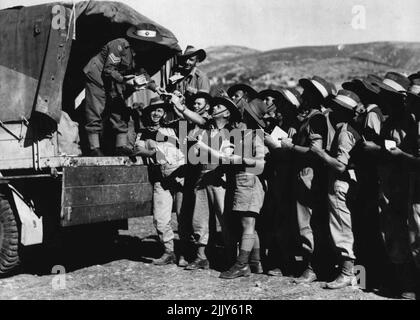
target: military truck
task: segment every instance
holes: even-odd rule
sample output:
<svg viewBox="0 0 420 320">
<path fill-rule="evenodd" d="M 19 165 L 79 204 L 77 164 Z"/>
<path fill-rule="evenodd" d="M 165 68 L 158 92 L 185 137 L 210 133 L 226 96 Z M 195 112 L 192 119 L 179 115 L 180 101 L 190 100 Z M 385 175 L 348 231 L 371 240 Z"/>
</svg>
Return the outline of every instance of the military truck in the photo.
<svg viewBox="0 0 420 320">
<path fill-rule="evenodd" d="M 128 27 L 142 23 L 153 23 L 163 38 L 137 55 L 146 70 L 161 87 L 165 86 L 180 47 L 172 32 L 124 4 L 116 2 L 94 1 L 83 1 L 77 3 L 59 2 L 27 7 L 21 6 L 0 10 L 0 275 L 11 271 L 20 263 L 21 248 L 51 242 L 57 232 L 73 226 L 119 221 L 150 214 L 152 191 L 148 178 L 148 171 L 141 158 L 131 159 L 124 157 L 84 157 L 66 145 L 65 131 L 62 127 L 68 113 L 71 118 L 77 117 L 77 100 L 84 87 L 83 67 L 110 40 L 125 36 Z"/>
</svg>

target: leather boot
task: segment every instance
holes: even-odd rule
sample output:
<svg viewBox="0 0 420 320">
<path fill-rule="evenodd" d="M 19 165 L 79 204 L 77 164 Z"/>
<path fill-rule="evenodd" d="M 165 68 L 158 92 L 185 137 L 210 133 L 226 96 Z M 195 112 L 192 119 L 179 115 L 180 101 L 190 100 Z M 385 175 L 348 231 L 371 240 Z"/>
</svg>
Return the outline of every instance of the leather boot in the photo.
<svg viewBox="0 0 420 320">
<path fill-rule="evenodd" d="M 95 148 L 91 150 L 90 149 L 89 156 L 92 157 L 103 157 L 104 155 L 100 149 L 99 148 Z"/>
<path fill-rule="evenodd" d="M 250 269 L 249 264 L 240 265 L 237 261 L 229 270 L 221 273 L 219 277 L 219 278 L 226 279 L 233 279 L 244 276 L 247 277 L 251 274 L 251 270 Z"/>
<path fill-rule="evenodd" d="M 344 288 L 348 286 L 357 286 L 357 280 L 354 274 L 354 261 L 352 260 L 344 260 L 342 263 L 340 275 L 333 281 L 326 284 L 325 288 L 330 289 L 339 289 Z"/>
<path fill-rule="evenodd" d="M 294 283 L 299 284 L 308 284 L 313 282 L 317 280 L 317 277 L 315 273 L 311 267 L 309 265 L 299 278 L 293 279 Z"/>
<path fill-rule="evenodd" d="M 252 273 L 258 274 L 262 274 L 263 272 L 263 268 L 261 262 L 260 253 L 260 249 L 257 249 L 253 248 L 250 254 L 249 263 L 250 269 Z"/>
<path fill-rule="evenodd" d="M 206 270 L 209 269 L 209 261 L 206 259 L 202 259 L 198 257 L 196 259 L 185 267 L 185 270 L 195 270 L 202 269 Z"/>
<path fill-rule="evenodd" d="M 250 275 L 251 271 L 248 263 L 250 252 L 251 251 L 240 250 L 239 257 L 238 255 L 237 261 L 229 270 L 221 273 L 219 277 L 225 279 L 233 279 L 239 277 L 245 276 L 246 277 Z"/>
<path fill-rule="evenodd" d="M 325 288 L 330 289 L 340 289 L 344 288 L 348 286 L 357 286 L 357 280 L 355 276 L 351 276 L 340 273 L 340 275 L 333 281 L 326 284 Z"/>
<path fill-rule="evenodd" d="M 176 257 L 174 253 L 175 252 L 169 252 L 165 251 L 163 255 L 159 258 L 155 260 L 154 260 L 153 264 L 158 266 L 172 264 L 176 262 Z"/>
</svg>

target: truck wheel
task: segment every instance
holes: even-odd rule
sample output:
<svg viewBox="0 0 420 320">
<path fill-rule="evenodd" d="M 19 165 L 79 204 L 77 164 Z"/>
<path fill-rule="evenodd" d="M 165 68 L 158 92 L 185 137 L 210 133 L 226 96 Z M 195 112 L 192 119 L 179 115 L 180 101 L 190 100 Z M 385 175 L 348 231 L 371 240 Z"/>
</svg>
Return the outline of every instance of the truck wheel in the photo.
<svg viewBox="0 0 420 320">
<path fill-rule="evenodd" d="M 18 245 L 19 247 L 19 233 L 17 223 L 9 202 L 5 196 L 0 193 L 0 274 L 4 274 L 9 272 L 19 264 Z"/>
</svg>

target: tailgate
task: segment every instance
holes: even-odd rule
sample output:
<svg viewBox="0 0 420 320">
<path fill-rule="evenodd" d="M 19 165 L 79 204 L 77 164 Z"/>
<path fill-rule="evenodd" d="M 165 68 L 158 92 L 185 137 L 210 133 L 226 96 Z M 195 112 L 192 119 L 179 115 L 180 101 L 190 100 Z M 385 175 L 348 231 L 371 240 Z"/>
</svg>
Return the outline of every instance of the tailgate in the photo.
<svg viewBox="0 0 420 320">
<path fill-rule="evenodd" d="M 149 215 L 151 214 L 152 197 L 152 186 L 148 179 L 148 169 L 147 165 L 123 166 L 89 166 L 67 167 L 63 167 L 62 194 L 61 217 L 61 226 L 69 226 L 124 219 L 134 217 Z"/>
</svg>

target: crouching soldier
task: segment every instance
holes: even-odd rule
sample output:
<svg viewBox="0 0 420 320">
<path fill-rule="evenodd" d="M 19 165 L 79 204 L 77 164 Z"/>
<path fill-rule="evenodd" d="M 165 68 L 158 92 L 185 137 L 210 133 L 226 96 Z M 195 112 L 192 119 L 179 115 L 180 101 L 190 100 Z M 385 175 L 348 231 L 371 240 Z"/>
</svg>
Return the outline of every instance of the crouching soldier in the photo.
<svg viewBox="0 0 420 320">
<path fill-rule="evenodd" d="M 147 127 L 137 136 L 135 149 L 137 154 L 149 158 L 154 165 L 151 166 L 150 178 L 153 185 L 153 219 L 160 241 L 164 247 L 164 253 L 160 258 L 154 261 L 154 265 L 162 265 L 174 263 L 176 262 L 174 251 L 174 233 L 171 226 L 172 206 L 175 200 L 176 210 L 178 221 L 178 231 L 181 241 L 185 236 L 184 227 L 185 223 L 180 216 L 181 209 L 184 180 L 182 171 L 185 160 L 184 154 L 180 151 L 176 130 L 165 125 L 164 121 L 168 108 L 171 106 L 157 97 L 152 99 L 150 105 L 143 110 L 143 113 Z"/>
<path fill-rule="evenodd" d="M 340 257 L 341 263 L 340 275 L 333 281 L 326 284 L 326 288 L 333 289 L 337 289 L 352 285 L 356 285 L 356 279 L 353 271 L 355 256 L 353 252 L 353 246 L 354 240 L 352 228 L 351 213 L 349 206 L 349 199 L 354 187 L 355 177 L 354 171 L 350 169 L 350 154 L 355 147 L 361 136 L 351 127 L 350 123 L 354 117 L 355 109 L 360 101 L 358 96 L 352 92 L 345 90 L 340 90 L 336 96 L 332 99 L 332 105 L 333 111 L 330 116 L 331 121 L 336 130 L 329 154 L 314 144 L 310 150 L 329 167 L 328 203 L 329 221 L 330 230 L 333 243 Z"/>
</svg>

